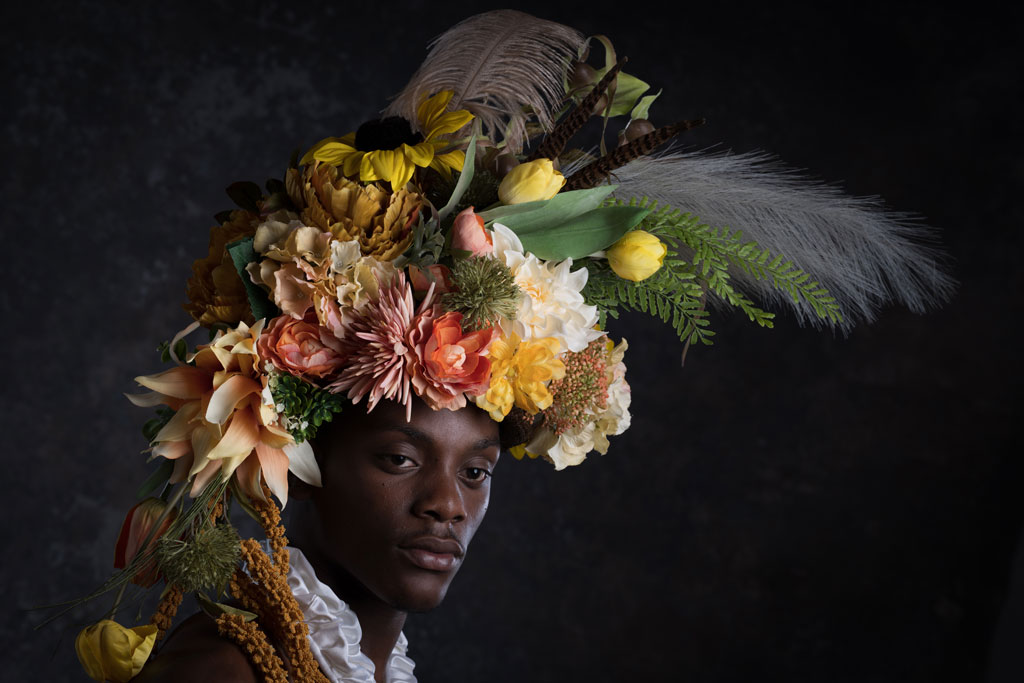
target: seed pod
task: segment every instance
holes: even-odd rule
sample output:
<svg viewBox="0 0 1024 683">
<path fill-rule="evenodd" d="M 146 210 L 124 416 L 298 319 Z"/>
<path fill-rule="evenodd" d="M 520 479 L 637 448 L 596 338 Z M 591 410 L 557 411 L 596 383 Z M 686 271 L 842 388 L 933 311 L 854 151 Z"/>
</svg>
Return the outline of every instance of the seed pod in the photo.
<svg viewBox="0 0 1024 683">
<path fill-rule="evenodd" d="M 633 119 L 627 126 L 624 131 L 627 142 L 631 142 L 649 133 L 653 132 L 655 128 L 649 120 L 645 119 Z"/>
<path fill-rule="evenodd" d="M 497 156 L 494 163 L 495 173 L 499 178 L 501 178 L 508 174 L 519 162 L 514 155 L 506 153 Z"/>
<path fill-rule="evenodd" d="M 570 77 L 569 81 L 570 89 L 575 90 L 589 85 L 593 85 L 597 79 L 597 73 L 595 69 L 589 65 L 583 62 L 578 62 Z"/>
</svg>

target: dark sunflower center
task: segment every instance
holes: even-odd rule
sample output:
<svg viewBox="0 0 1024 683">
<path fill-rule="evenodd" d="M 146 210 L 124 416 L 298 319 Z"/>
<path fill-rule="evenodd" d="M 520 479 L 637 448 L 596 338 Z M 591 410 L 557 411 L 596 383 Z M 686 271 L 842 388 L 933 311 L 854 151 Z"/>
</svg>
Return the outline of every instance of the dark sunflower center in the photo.
<svg viewBox="0 0 1024 683">
<path fill-rule="evenodd" d="M 415 145 L 423 140 L 421 135 L 413 131 L 409 122 L 398 115 L 381 119 L 365 122 L 357 129 L 355 144 L 356 148 L 361 151 L 388 150 L 396 148 L 403 144 Z"/>
</svg>

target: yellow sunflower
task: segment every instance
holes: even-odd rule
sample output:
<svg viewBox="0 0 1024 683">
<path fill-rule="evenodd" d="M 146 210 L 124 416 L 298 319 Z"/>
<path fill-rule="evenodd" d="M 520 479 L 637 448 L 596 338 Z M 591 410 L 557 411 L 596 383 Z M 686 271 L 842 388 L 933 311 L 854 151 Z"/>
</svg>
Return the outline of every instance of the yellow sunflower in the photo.
<svg viewBox="0 0 1024 683">
<path fill-rule="evenodd" d="M 340 138 L 326 138 L 315 145 L 302 158 L 301 163 L 306 166 L 314 160 L 341 167 L 344 175 L 348 177 L 357 176 L 363 182 L 390 181 L 393 192 L 403 188 L 412 177 L 416 167 L 430 167 L 447 176 L 453 169 L 461 172 L 464 160 L 464 151 L 454 150 L 442 154 L 437 153 L 451 144 L 440 137 L 457 131 L 474 118 L 467 110 L 445 111 L 453 95 L 453 91 L 442 91 L 422 101 L 417 110 L 419 134 L 413 132 L 408 121 L 400 117 L 391 117 L 366 123 L 357 131 Z"/>
</svg>

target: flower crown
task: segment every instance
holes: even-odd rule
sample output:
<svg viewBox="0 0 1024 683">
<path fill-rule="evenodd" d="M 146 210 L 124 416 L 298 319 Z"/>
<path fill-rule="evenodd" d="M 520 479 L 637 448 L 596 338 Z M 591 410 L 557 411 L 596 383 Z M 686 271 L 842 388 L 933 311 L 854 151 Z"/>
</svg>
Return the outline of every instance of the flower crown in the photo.
<svg viewBox="0 0 1024 683">
<path fill-rule="evenodd" d="M 947 294 L 952 284 L 934 265 L 934 254 L 910 242 L 911 228 L 867 202 L 847 199 L 831 188 L 801 181 L 756 156 L 653 152 L 703 121 L 681 121 L 657 128 L 649 120 L 657 97 L 641 79 L 626 73 L 607 37 L 585 38 L 572 29 L 508 10 L 469 18 L 439 38 L 421 68 L 382 116 L 347 135 L 321 140 L 265 186 L 235 182 L 227 192 L 239 208 L 217 215 L 206 257 L 194 262 L 185 308 L 195 321 L 162 347 L 172 369 L 135 379 L 150 392 L 128 396 L 138 406 L 158 408 L 144 430 L 159 467 L 141 494 L 163 493 L 130 512 L 117 547 L 122 580 L 151 585 L 161 575 L 180 591 L 221 590 L 237 564 L 239 544 L 219 505 L 231 497 L 266 523 L 270 493 L 286 503 L 289 472 L 315 486 L 321 479 L 309 440 L 341 410 L 372 410 L 383 399 L 405 404 L 408 416 L 415 396 L 434 409 L 459 410 L 472 403 L 502 424 L 515 456 L 543 457 L 559 469 L 580 463 L 630 426 L 630 388 L 625 377 L 626 340 L 613 341 L 605 324 L 624 310 L 646 312 L 672 326 L 684 346 L 712 343 L 707 302 L 734 306 L 760 326 L 772 327 L 774 315 L 753 302 L 788 303 L 798 319 L 844 329 L 892 298 L 917 310 Z M 592 117 L 601 123 L 598 138 L 568 146 Z M 210 339 L 190 352 L 185 337 L 202 325 Z M 588 64 L 590 43 L 604 48 L 603 66 Z M 85 663 L 95 631 L 79 642 Z M 489 44 L 499 32 L 508 42 L 498 51 Z M 186 491 L 196 500 L 186 509 L 180 502 Z"/>
</svg>

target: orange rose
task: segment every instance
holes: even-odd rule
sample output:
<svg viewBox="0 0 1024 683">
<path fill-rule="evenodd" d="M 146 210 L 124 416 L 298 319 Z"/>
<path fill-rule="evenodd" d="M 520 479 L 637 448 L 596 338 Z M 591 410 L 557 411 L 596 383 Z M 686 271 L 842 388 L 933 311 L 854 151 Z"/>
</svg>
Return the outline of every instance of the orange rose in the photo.
<svg viewBox="0 0 1024 683">
<path fill-rule="evenodd" d="M 339 370 L 344 363 L 344 354 L 339 340 L 328 330 L 317 323 L 317 317 L 313 311 L 309 311 L 303 319 L 298 320 L 288 315 L 276 317 L 258 338 L 257 347 L 261 359 L 271 361 L 277 368 L 298 376 L 323 378 Z"/>
<path fill-rule="evenodd" d="M 142 545 L 146 540 L 157 521 L 167 508 L 167 504 L 160 499 L 150 497 L 135 505 L 127 514 L 118 537 L 115 549 L 114 567 L 119 570 L 127 567 L 143 549 Z M 147 561 L 130 581 L 134 584 L 149 588 L 159 579 L 154 560 Z M 164 534 L 176 517 L 177 509 L 171 509 L 161 523 L 159 528 L 153 536 L 146 548 L 151 548 L 160 536 Z"/>
<path fill-rule="evenodd" d="M 460 409 L 466 405 L 465 393 L 474 396 L 487 392 L 490 378 L 490 360 L 486 355 L 488 347 L 496 332 L 494 328 L 489 328 L 464 335 L 461 325 L 462 314 L 458 312 L 449 312 L 432 321 L 429 338 L 419 329 L 420 335 L 410 335 L 410 341 L 415 342 L 415 359 L 412 380 L 416 393 L 435 409 L 446 408 L 452 410 Z"/>
<path fill-rule="evenodd" d="M 491 236 L 484 227 L 484 220 L 479 215 L 475 214 L 472 206 L 458 213 L 453 223 L 451 244 L 453 249 L 469 251 L 475 256 L 490 255 L 493 251 L 493 244 Z"/>
</svg>

